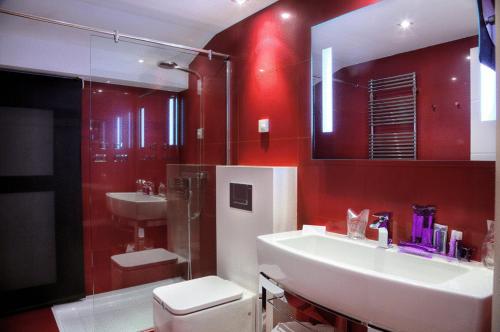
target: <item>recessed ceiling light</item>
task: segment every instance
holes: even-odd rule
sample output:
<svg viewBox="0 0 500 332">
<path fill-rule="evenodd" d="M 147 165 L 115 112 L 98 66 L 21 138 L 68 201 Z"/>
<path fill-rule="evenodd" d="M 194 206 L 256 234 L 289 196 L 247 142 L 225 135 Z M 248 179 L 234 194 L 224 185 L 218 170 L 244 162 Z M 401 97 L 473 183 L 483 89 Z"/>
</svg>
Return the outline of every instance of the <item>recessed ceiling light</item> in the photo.
<svg viewBox="0 0 500 332">
<path fill-rule="evenodd" d="M 287 19 L 291 18 L 291 14 L 287 12 L 283 12 L 282 14 L 281 12 L 281 18 L 286 20 Z"/>
<path fill-rule="evenodd" d="M 261 69 L 260 67 L 259 72 L 261 72 L 261 73 L 265 71 L 262 67 Z"/>
<path fill-rule="evenodd" d="M 144 60 L 143 59 L 139 59 L 138 62 L 140 63 L 144 63 Z"/>
<path fill-rule="evenodd" d="M 244 3 L 248 1 L 246 0 L 231 0 L 234 2 L 240 5 L 244 4 Z"/>
<path fill-rule="evenodd" d="M 466 58 L 466 60 L 470 60 L 471 59 L 470 55 L 467 55 Z"/>
<path fill-rule="evenodd" d="M 98 89 L 97 92 L 102 93 L 104 91 L 102 89 Z"/>
<path fill-rule="evenodd" d="M 401 22 L 399 25 L 403 30 L 406 30 L 410 28 L 413 23 L 410 21 L 406 19 L 402 21 Z"/>
<path fill-rule="evenodd" d="M 457 81 L 457 77 L 451 77 L 451 81 Z"/>
</svg>

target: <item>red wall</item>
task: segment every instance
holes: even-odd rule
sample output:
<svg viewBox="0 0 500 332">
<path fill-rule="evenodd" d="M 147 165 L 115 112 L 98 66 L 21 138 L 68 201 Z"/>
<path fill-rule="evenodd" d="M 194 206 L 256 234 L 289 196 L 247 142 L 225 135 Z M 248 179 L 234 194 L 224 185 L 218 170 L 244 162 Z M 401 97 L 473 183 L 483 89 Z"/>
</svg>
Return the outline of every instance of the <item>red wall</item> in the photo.
<svg viewBox="0 0 500 332">
<path fill-rule="evenodd" d="M 470 64 L 466 57 L 472 47 L 477 47 L 477 37 L 475 36 L 370 61 L 344 68 L 335 73 L 335 78 L 347 82 L 361 85 L 357 87 L 343 83 L 335 82 L 334 87 L 335 98 L 334 129 L 332 133 L 321 133 L 321 83 L 316 84 L 314 88 L 315 129 L 315 141 L 314 154 L 315 158 L 356 159 L 366 159 L 368 155 L 368 80 L 393 76 L 416 71 L 417 89 L 417 157 L 421 160 L 470 160 Z M 412 125 L 407 125 L 409 130 L 413 130 Z M 450 77 L 457 77 L 454 82 Z"/>
<path fill-rule="evenodd" d="M 106 204 L 106 192 L 135 192 L 135 179 L 143 179 L 153 181 L 157 189 L 158 184 L 166 181 L 166 163 L 177 163 L 179 159 L 177 148 L 164 146 L 166 137 L 168 100 L 173 93 L 115 85 L 86 82 L 82 103 L 82 155 L 83 177 L 84 237 L 85 277 L 87 294 L 103 292 L 111 290 L 111 256 L 125 252 L 127 244 L 134 241 L 134 229 L 125 223 L 118 223 L 111 216 Z M 145 228 L 145 236 L 150 246 L 167 248 L 167 232 L 166 225 Z M 138 148 L 138 113 L 141 106 L 146 109 L 145 133 L 145 148 Z M 119 115 L 122 119 L 123 137 L 124 148 L 118 151 L 114 149 L 113 144 L 116 140 L 116 119 Z M 89 128 L 98 126 L 95 121 L 106 122 L 105 139 L 107 143 L 106 149 L 101 149 L 97 132 Z M 128 160 L 121 162 L 115 162 L 114 154 L 128 154 Z M 107 162 L 94 162 L 95 154 L 107 154 Z M 129 112 L 131 121 L 130 128 L 127 123 Z M 131 139 L 129 144 L 128 137 L 129 133 Z"/>
<path fill-rule="evenodd" d="M 373 0 L 338 1 L 324 0 L 305 1 L 295 0 L 282 0 L 222 32 L 213 38 L 206 47 L 229 54 L 233 62 L 232 106 L 233 110 L 233 163 L 244 165 L 297 165 L 299 170 L 298 225 L 307 224 L 327 225 L 328 230 L 345 233 L 346 229 L 345 215 L 348 208 L 393 211 L 394 240 L 406 240 L 411 234 L 411 205 L 415 203 L 438 205 L 437 220 L 453 229 L 464 230 L 464 243 L 479 248 L 486 231 L 485 220 L 494 216 L 494 163 L 487 162 L 447 161 L 359 161 L 311 160 L 310 101 L 310 27 L 321 22 L 376 1 Z M 262 118 L 270 118 L 271 132 L 267 135 L 260 135 L 257 131 L 257 121 Z M 283 20 L 279 14 L 286 11 L 292 14 L 291 19 Z M 368 236 L 374 238 L 374 231 L 368 230 Z"/>
</svg>

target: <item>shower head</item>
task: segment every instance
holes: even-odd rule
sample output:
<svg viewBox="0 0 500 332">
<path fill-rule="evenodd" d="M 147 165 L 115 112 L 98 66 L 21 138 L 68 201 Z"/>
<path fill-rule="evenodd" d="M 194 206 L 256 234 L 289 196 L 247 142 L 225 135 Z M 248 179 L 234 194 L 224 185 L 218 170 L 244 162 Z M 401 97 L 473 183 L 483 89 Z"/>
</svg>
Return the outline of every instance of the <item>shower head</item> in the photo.
<svg viewBox="0 0 500 332">
<path fill-rule="evenodd" d="M 165 69 L 180 69 L 180 67 L 176 63 L 172 61 L 168 62 L 167 62 L 162 61 L 158 63 L 158 65 L 159 67 Z"/>
<path fill-rule="evenodd" d="M 199 79 L 201 79 L 201 75 L 197 72 L 188 68 L 182 67 L 180 66 L 176 63 L 172 61 L 167 61 L 169 62 L 164 61 L 160 61 L 158 64 L 159 67 L 165 69 L 170 69 L 168 70 L 175 69 L 189 73 L 193 74 L 194 75 Z"/>
</svg>

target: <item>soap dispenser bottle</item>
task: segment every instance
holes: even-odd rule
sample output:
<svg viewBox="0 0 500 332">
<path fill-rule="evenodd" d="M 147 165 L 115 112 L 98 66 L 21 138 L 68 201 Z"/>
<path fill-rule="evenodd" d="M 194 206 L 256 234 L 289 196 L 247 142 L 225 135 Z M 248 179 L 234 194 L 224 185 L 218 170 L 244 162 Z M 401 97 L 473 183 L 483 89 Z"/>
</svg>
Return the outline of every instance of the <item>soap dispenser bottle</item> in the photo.
<svg viewBox="0 0 500 332">
<path fill-rule="evenodd" d="M 452 230 L 450 238 L 448 257 L 458 258 L 459 254 L 461 250 L 462 243 L 462 239 L 463 235 L 461 231 L 453 230 Z"/>
</svg>

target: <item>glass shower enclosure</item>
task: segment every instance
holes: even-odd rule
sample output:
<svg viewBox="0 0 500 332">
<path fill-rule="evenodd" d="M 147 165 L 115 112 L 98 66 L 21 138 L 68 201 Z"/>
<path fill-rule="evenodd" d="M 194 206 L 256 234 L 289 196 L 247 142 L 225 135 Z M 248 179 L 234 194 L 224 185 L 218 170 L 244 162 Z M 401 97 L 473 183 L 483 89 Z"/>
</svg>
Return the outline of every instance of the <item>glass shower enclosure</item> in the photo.
<svg viewBox="0 0 500 332">
<path fill-rule="evenodd" d="M 226 162 L 226 91 L 227 65 L 224 59 L 151 43 L 123 40 L 116 42 L 112 37 L 92 36 L 91 41 L 91 79 L 85 83 L 83 102 L 83 146 L 84 246 L 86 293 L 91 302 L 87 327 L 94 331 L 143 331 L 153 327 L 152 302 L 152 290 L 156 287 L 210 274 L 216 273 L 215 248 L 215 165 Z"/>
</svg>

